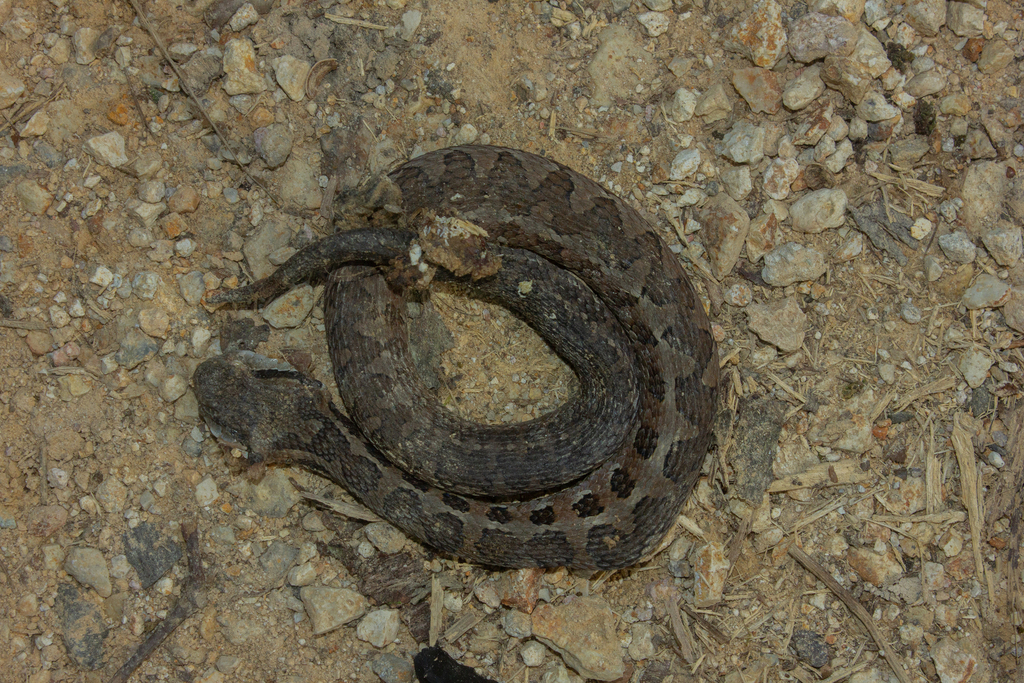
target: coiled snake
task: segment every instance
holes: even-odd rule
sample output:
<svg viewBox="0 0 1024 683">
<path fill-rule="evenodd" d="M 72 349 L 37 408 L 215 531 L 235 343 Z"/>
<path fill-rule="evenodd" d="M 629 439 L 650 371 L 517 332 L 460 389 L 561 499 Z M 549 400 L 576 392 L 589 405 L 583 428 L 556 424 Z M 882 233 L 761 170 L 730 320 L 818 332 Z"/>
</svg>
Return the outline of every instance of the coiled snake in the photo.
<svg viewBox="0 0 1024 683">
<path fill-rule="evenodd" d="M 299 252 L 267 279 L 210 298 L 211 302 L 260 300 L 312 275 L 330 273 L 324 308 L 329 348 L 346 415 L 336 410 L 318 384 L 292 372 L 261 368 L 246 354 L 224 354 L 201 364 L 193 377 L 201 414 L 229 438 L 248 447 L 254 460 L 303 465 L 345 486 L 360 501 L 411 536 L 440 551 L 493 567 L 566 566 L 588 570 L 628 567 L 655 548 L 669 530 L 697 478 L 711 442 L 719 373 L 718 358 L 705 312 L 677 258 L 637 211 L 591 180 L 558 163 L 520 151 L 481 145 L 441 149 L 406 162 L 388 175 L 402 208 L 391 203 L 371 214 L 366 227 L 340 232 Z M 581 386 L 566 404 L 542 418 L 510 426 L 487 426 L 464 422 L 441 406 L 415 375 L 402 316 L 402 287 L 419 286 L 431 275 L 468 282 L 472 295 L 496 300 L 534 327 L 576 372 Z"/>
</svg>

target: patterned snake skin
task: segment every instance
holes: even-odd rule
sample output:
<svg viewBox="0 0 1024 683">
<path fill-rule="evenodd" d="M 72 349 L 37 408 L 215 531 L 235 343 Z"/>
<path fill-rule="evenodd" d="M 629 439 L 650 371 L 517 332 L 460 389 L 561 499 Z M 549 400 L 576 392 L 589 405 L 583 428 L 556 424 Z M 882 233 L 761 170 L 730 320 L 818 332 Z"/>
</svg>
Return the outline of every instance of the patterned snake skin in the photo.
<svg viewBox="0 0 1024 683">
<path fill-rule="evenodd" d="M 615 569 L 632 565 L 659 545 L 693 487 L 711 443 L 719 375 L 718 358 L 707 317 L 678 260 L 638 212 L 593 181 L 553 161 L 524 152 L 496 147 L 468 146 L 439 150 L 409 161 L 388 174 L 402 207 L 389 206 L 391 221 L 371 218 L 371 226 L 339 233 L 300 251 L 269 278 L 210 298 L 211 302 L 255 302 L 314 275 L 329 275 L 325 301 L 327 336 L 338 388 L 348 414 L 339 413 L 316 382 L 290 371 L 260 366 L 252 354 L 229 353 L 202 363 L 193 380 L 203 416 L 227 438 L 248 447 L 253 460 L 302 465 L 338 482 L 372 510 L 426 545 L 473 562 L 496 567 L 563 566 L 584 569 Z M 581 386 L 565 405 L 541 418 L 517 425 L 487 426 L 466 422 L 446 410 L 416 376 L 409 348 L 401 290 L 422 273 L 466 283 L 471 295 L 499 302 L 533 327 L 575 371 Z M 441 218 L 472 226 L 474 233 L 452 258 L 429 245 Z M 446 273 L 473 259 L 486 270 Z"/>
</svg>

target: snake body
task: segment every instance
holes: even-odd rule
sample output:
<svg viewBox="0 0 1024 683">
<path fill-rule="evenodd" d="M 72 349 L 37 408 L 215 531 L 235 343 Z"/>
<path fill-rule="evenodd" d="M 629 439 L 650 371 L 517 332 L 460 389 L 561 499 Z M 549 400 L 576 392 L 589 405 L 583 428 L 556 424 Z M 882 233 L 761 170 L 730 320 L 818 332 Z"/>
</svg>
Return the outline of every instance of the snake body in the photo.
<svg viewBox="0 0 1024 683">
<path fill-rule="evenodd" d="M 348 414 L 339 413 L 316 384 L 287 371 L 254 367 L 250 359 L 232 353 L 203 362 L 193 378 L 202 415 L 261 460 L 303 465 L 343 485 L 372 510 L 426 545 L 473 562 L 496 567 L 563 566 L 584 569 L 614 569 L 632 565 L 659 545 L 695 483 L 711 442 L 719 372 L 715 346 L 703 307 L 675 255 L 637 211 L 593 181 L 556 162 L 521 151 L 485 146 L 446 148 L 412 159 L 388 174 L 401 196 L 402 216 L 455 217 L 485 231 L 488 256 L 500 256 L 500 269 L 471 285 L 471 294 L 499 301 L 535 328 L 576 371 L 581 387 L 567 404 L 545 417 L 509 427 L 468 424 L 444 410 L 416 378 L 401 317 L 402 300 L 382 275 L 404 259 L 420 237 L 407 224 L 347 230 L 302 250 L 268 279 L 220 295 L 218 301 L 254 301 L 315 274 L 331 273 L 325 299 L 327 337 L 339 390 Z"/>
</svg>

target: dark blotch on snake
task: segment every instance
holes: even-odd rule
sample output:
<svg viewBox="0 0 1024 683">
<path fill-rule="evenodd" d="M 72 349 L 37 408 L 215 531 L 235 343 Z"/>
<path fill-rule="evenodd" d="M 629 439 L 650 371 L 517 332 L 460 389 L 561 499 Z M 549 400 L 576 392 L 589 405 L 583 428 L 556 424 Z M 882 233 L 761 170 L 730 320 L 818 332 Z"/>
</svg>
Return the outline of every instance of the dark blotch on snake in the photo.
<svg viewBox="0 0 1024 683">
<path fill-rule="evenodd" d="M 351 482 L 354 487 L 358 485 L 360 491 L 372 491 L 378 487 L 382 474 L 376 463 L 368 457 L 351 454 L 347 459 L 337 458 L 343 467 L 345 482 Z"/>
<path fill-rule="evenodd" d="M 544 531 L 535 535 L 524 544 L 535 556 L 544 558 L 554 566 L 567 564 L 573 559 L 573 551 L 571 545 L 564 533 L 555 531 Z"/>
<path fill-rule="evenodd" d="M 669 326 L 664 329 L 661 335 L 661 340 L 668 344 L 672 348 L 679 351 L 686 351 L 687 349 L 686 343 L 676 333 L 673 327 Z"/>
<path fill-rule="evenodd" d="M 599 497 L 592 493 L 588 492 L 576 502 L 572 506 L 578 517 L 583 518 L 599 515 L 604 510 L 604 506 L 601 505 Z"/>
<path fill-rule="evenodd" d="M 513 518 L 507 507 L 501 506 L 492 506 L 486 513 L 487 518 L 497 523 L 502 524 L 508 523 Z"/>
<path fill-rule="evenodd" d="M 555 514 L 552 506 L 548 505 L 548 506 L 534 510 L 530 515 L 530 521 L 536 525 L 549 525 L 555 522 Z"/>
<path fill-rule="evenodd" d="M 405 489 L 396 488 L 387 494 L 384 498 L 382 502 L 383 507 L 388 510 L 397 518 L 405 520 L 415 519 L 423 515 L 422 503 L 419 497 L 412 491 Z"/>
<path fill-rule="evenodd" d="M 627 498 L 632 492 L 635 486 L 635 481 L 625 469 L 619 468 L 612 473 L 610 484 L 611 490 L 616 493 L 616 496 L 621 499 Z"/>
<path fill-rule="evenodd" d="M 467 177 L 471 177 L 475 176 L 476 163 L 474 158 L 469 154 L 461 150 L 455 150 L 444 153 L 444 158 L 446 166 L 450 169 L 454 169 L 457 173 L 461 171 Z"/>
<path fill-rule="evenodd" d="M 680 440 L 673 443 L 663 465 L 663 475 L 674 483 L 679 484 L 685 477 L 693 474 L 695 467 L 699 469 L 701 463 L 693 463 L 685 456 L 695 447 L 692 440 Z"/>
<path fill-rule="evenodd" d="M 470 510 L 470 503 L 461 496 L 447 492 L 442 495 L 442 501 L 450 507 L 460 512 L 465 513 Z"/>
<path fill-rule="evenodd" d="M 457 554 L 460 545 L 457 541 L 463 534 L 463 523 L 456 515 L 449 513 L 440 513 L 429 517 L 423 521 L 423 530 L 424 540 L 432 546 L 442 551 Z"/>
<path fill-rule="evenodd" d="M 429 490 L 429 485 L 420 479 L 408 473 L 402 472 L 402 478 L 413 487 L 422 492 L 425 492 Z"/>
<path fill-rule="evenodd" d="M 497 564 L 503 564 L 503 558 L 507 558 L 517 552 L 519 544 L 514 534 L 503 530 L 487 528 L 482 530 L 479 540 L 476 545 L 478 551 L 487 562 Z"/>
<path fill-rule="evenodd" d="M 643 515 L 648 514 L 652 510 L 663 504 L 663 499 L 649 496 L 644 496 L 634 507 L 634 515 Z"/>
<path fill-rule="evenodd" d="M 657 443 L 658 436 L 657 432 L 648 426 L 642 424 L 637 431 L 634 440 L 634 449 L 645 461 L 654 454 Z"/>
<path fill-rule="evenodd" d="M 557 169 L 549 173 L 542 184 L 551 188 L 553 192 L 564 194 L 566 203 L 571 204 L 571 196 L 576 187 L 574 182 L 564 169 Z"/>
</svg>

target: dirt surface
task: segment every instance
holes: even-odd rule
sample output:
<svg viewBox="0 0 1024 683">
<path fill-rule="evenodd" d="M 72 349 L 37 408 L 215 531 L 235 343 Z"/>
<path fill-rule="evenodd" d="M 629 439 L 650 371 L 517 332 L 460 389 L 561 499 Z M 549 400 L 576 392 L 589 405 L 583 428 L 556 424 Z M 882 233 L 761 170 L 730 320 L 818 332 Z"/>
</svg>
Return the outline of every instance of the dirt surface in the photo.
<svg viewBox="0 0 1024 683">
<path fill-rule="evenodd" d="M 135 681 L 411 681 L 411 657 L 430 641 L 494 680 L 562 682 L 589 676 L 636 681 L 1021 681 L 1019 616 L 1020 420 L 1013 416 L 1023 377 L 1024 268 L 1021 264 L 1024 16 L 1013 2 L 848 2 L 780 3 L 793 51 L 796 22 L 813 10 L 845 16 L 880 42 L 894 67 L 866 80 L 896 114 L 866 122 L 870 109 L 833 86 L 798 108 L 780 107 L 777 94 L 809 68 L 784 52 L 754 74 L 749 46 L 770 44 L 770 30 L 731 42 L 751 10 L 736 0 L 538 3 L 467 0 L 265 3 L 249 25 L 217 23 L 221 6 L 149 2 L 144 23 L 127 2 L 0 0 L 0 650 L 11 653 L 0 673 L 2 681 L 107 681 L 172 610 L 189 578 L 181 526 L 196 524 L 207 575 L 201 606 L 134 673 Z M 554 158 L 601 182 L 642 209 L 687 266 L 714 321 L 724 374 L 719 444 L 664 550 L 634 569 L 589 577 L 565 571 L 495 573 L 440 556 L 389 529 L 302 499 L 298 491 L 345 502 L 344 489 L 297 469 L 252 472 L 239 451 L 219 445 L 199 419 L 188 381 L 199 362 L 217 352 L 225 322 L 251 318 L 247 339 L 263 354 L 283 357 L 332 386 L 317 285 L 275 312 L 214 310 L 200 303 L 201 294 L 267 274 L 292 251 L 332 230 L 320 207 L 325 186 L 345 196 L 362 180 L 414 154 L 462 142 L 511 146 Z M 573 374 L 530 329 L 503 311 L 445 290 L 409 310 L 424 369 L 447 407 L 482 422 L 525 420 L 558 406 L 573 390 Z M 316 588 L 353 591 L 364 603 L 345 624 L 314 634 L 328 600 Z M 785 242 L 815 250 L 821 270 L 799 261 L 797 277 L 782 283 L 764 266 Z M 796 200 L 829 187 L 846 193 L 837 223 L 802 214 Z M 306 65 L 336 59 L 310 100 L 284 54 Z M 756 159 L 740 160 L 733 133 L 746 121 L 766 134 Z M 201 116 L 156 46 L 155 32 L 181 63 L 209 120 Z M 764 177 L 786 159 L 798 171 L 775 200 Z M 912 98 L 914 70 L 941 75 L 940 87 Z M 837 584 L 824 583 L 787 551 L 802 547 Z M 832 142 L 805 144 L 798 138 L 821 116 Z M 776 80 L 745 98 L 731 85 L 746 78 Z M 843 602 L 838 588 L 867 610 L 874 636 Z M 701 110 L 721 85 L 725 110 Z M 691 171 L 678 171 L 688 149 L 701 153 Z M 698 113 L 680 104 L 679 89 L 693 92 Z M 362 614 L 391 619 L 401 616 L 395 633 Z"/>
</svg>

